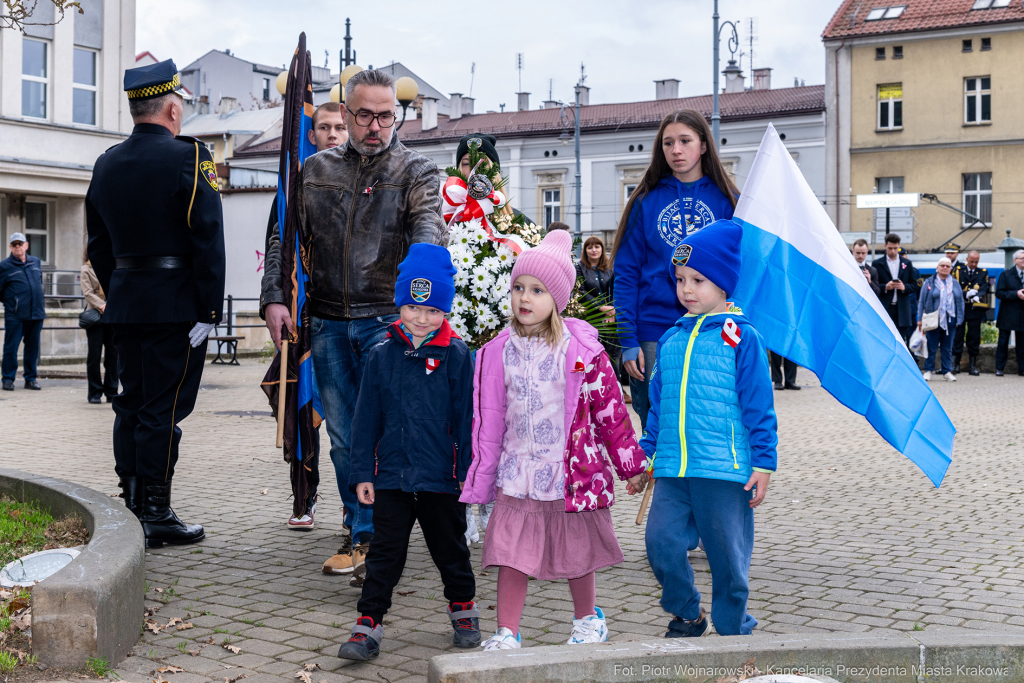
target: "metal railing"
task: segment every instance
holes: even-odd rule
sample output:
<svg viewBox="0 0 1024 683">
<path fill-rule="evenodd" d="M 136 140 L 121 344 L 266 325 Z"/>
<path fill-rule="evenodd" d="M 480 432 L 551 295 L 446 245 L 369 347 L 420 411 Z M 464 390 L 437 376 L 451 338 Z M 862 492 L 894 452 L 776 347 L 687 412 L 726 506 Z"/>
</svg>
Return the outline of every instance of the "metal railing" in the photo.
<svg viewBox="0 0 1024 683">
<path fill-rule="evenodd" d="M 232 330 L 250 328 L 264 328 L 265 324 L 255 324 L 239 325 L 234 323 L 235 315 L 234 306 L 235 302 L 259 302 L 260 298 L 237 298 L 229 295 L 225 297 L 226 307 L 224 322 L 217 324 L 214 329 L 225 327 L 227 336 L 233 336 Z M 71 286 L 76 286 L 80 288 L 80 282 L 76 279 L 73 283 L 61 282 L 51 277 L 48 284 L 46 275 L 53 273 L 73 273 L 78 276 L 79 271 L 44 271 L 44 298 L 65 301 L 78 300 L 82 301 L 82 309 L 86 308 L 84 297 L 81 293 L 76 295 L 72 294 L 52 294 L 46 293 L 55 287 L 59 288 Z M 74 330 L 81 329 L 78 325 L 70 326 L 44 326 L 42 330 Z"/>
</svg>

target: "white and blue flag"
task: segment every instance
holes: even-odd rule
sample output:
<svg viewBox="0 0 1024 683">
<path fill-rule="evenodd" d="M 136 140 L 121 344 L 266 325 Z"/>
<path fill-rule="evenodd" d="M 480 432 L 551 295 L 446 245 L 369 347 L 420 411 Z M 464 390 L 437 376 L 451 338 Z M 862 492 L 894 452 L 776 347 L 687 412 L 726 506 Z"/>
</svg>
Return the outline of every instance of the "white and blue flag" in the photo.
<svg viewBox="0 0 1024 683">
<path fill-rule="evenodd" d="M 877 296 L 873 293 L 843 240 L 773 127 L 769 124 L 745 184 L 733 219 L 743 227 L 741 272 L 734 298 L 771 350 L 813 371 L 831 396 L 866 419 L 885 440 L 915 463 L 937 487 L 950 465 L 955 428 L 934 395 Z"/>
</svg>

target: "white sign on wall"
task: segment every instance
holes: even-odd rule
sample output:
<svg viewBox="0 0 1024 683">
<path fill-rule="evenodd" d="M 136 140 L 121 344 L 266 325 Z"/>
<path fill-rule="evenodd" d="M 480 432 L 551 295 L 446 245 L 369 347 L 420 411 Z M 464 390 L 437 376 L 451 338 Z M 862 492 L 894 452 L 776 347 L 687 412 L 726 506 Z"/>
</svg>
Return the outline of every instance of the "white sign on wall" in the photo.
<svg viewBox="0 0 1024 683">
<path fill-rule="evenodd" d="M 920 206 L 920 193 L 891 193 L 889 194 L 866 194 L 856 195 L 856 204 L 858 209 L 911 208 Z"/>
</svg>

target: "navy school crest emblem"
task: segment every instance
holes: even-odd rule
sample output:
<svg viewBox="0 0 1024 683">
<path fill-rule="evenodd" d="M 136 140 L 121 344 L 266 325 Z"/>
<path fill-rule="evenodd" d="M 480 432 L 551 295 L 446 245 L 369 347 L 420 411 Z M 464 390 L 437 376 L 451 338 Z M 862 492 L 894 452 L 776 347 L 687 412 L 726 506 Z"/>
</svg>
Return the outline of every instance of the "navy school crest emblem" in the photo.
<svg viewBox="0 0 1024 683">
<path fill-rule="evenodd" d="M 692 252 L 692 246 L 688 244 L 681 244 L 673 251 L 672 262 L 673 266 L 685 266 Z"/>
<path fill-rule="evenodd" d="M 424 303 L 429 299 L 431 291 L 431 282 L 424 278 L 414 278 L 410 285 L 410 294 L 414 301 L 418 303 Z"/>
</svg>

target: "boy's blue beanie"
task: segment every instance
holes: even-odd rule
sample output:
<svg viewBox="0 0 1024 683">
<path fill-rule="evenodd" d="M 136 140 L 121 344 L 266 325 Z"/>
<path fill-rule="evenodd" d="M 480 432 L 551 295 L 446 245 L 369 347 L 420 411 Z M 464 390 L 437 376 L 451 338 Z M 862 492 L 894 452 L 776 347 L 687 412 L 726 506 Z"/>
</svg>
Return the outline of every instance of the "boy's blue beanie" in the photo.
<svg viewBox="0 0 1024 683">
<path fill-rule="evenodd" d="M 678 266 L 687 266 L 697 271 L 725 292 L 727 296 L 731 296 L 737 286 L 741 261 L 740 252 L 742 229 L 738 224 L 730 220 L 719 220 L 689 236 L 673 251 L 671 265 L 674 280 L 674 269 Z"/>
<path fill-rule="evenodd" d="M 399 265 L 399 273 L 395 287 L 395 302 L 398 307 L 405 305 L 419 305 L 433 307 L 446 313 L 451 311 L 455 290 L 454 277 L 456 273 L 449 250 L 439 245 L 424 243 L 415 243 L 410 246 L 407 256 Z"/>
</svg>

